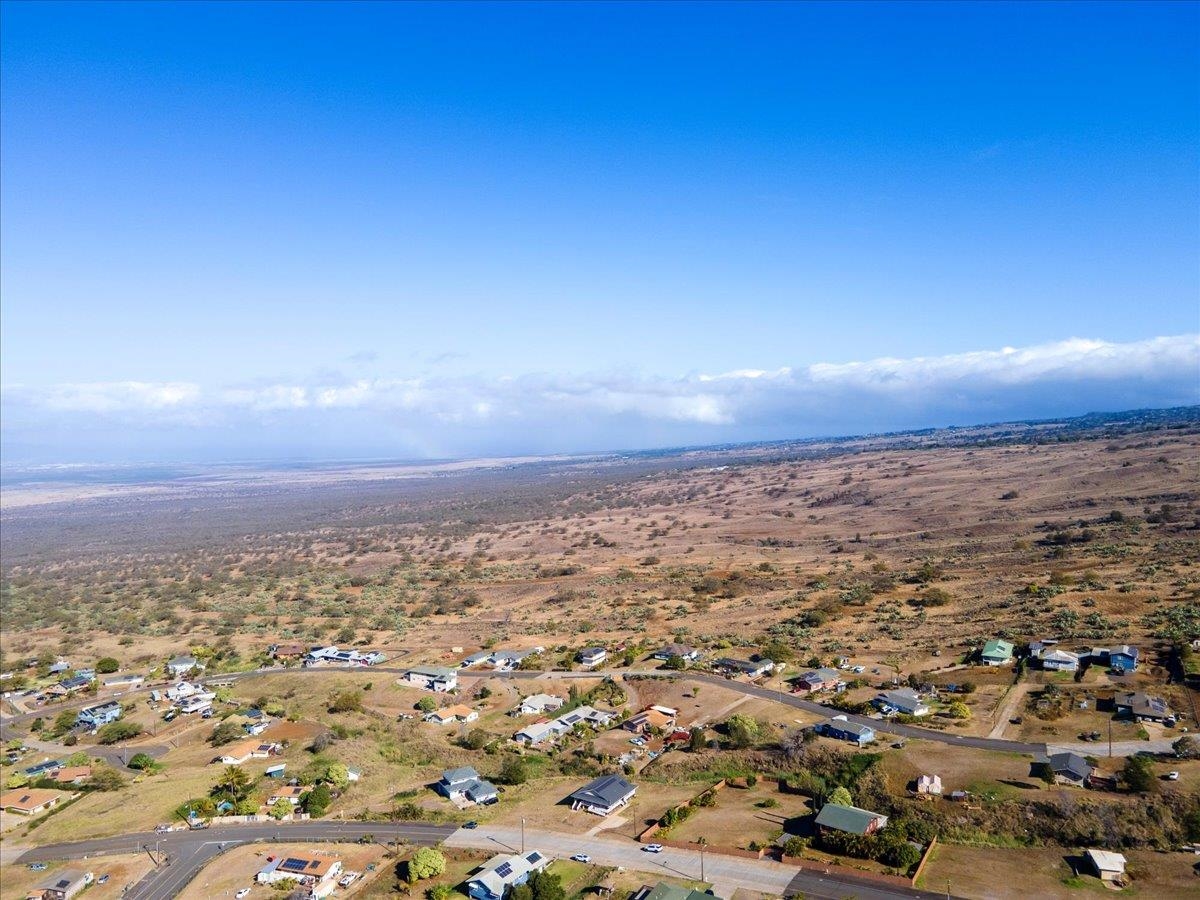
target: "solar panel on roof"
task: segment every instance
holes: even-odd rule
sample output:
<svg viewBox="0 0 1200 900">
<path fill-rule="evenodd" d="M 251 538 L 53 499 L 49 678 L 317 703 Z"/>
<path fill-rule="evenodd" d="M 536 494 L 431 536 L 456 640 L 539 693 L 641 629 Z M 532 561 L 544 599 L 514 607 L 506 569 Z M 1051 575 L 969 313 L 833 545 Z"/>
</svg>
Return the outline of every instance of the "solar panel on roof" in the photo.
<svg viewBox="0 0 1200 900">
<path fill-rule="evenodd" d="M 496 869 L 496 874 L 502 878 L 507 878 L 513 871 L 509 863 L 505 862 Z"/>
</svg>

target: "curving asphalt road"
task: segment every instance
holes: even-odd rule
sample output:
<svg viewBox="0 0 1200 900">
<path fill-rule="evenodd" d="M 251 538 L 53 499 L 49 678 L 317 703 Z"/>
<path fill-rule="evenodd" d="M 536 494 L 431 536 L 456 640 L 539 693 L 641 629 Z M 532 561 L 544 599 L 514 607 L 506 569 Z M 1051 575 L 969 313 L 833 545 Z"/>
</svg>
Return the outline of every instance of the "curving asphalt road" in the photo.
<svg viewBox="0 0 1200 900">
<path fill-rule="evenodd" d="M 518 826 L 483 826 L 474 830 L 420 823 L 384 823 L 321 821 L 221 826 L 197 831 L 177 831 L 162 836 L 151 832 L 47 846 L 28 851 L 17 860 L 18 864 L 144 851 L 159 861 L 155 868 L 124 895 L 125 900 L 166 900 L 179 894 L 204 866 L 226 850 L 249 843 L 271 841 L 319 841 L 352 842 L 368 836 L 380 843 L 438 844 L 508 853 L 522 850 L 522 829 Z M 596 864 L 624 867 L 659 877 L 699 879 L 702 873 L 718 895 L 729 897 L 739 887 L 778 896 L 836 900 L 855 898 L 862 900 L 930 900 L 946 896 L 898 886 L 884 886 L 835 871 L 810 872 L 770 860 L 745 859 L 716 854 L 670 848 L 659 854 L 646 853 L 632 838 L 609 835 L 585 836 L 526 828 L 523 845 L 561 859 L 586 851 Z"/>
</svg>

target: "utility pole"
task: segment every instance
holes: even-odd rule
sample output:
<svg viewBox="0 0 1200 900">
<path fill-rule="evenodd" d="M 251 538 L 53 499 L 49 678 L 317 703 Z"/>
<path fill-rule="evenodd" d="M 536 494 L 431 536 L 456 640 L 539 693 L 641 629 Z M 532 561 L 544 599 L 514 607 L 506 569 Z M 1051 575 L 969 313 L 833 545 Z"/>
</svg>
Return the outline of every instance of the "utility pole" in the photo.
<svg viewBox="0 0 1200 900">
<path fill-rule="evenodd" d="M 1113 755 L 1112 746 L 1112 722 L 1111 717 L 1108 721 L 1108 756 L 1110 759 Z"/>
<path fill-rule="evenodd" d="M 701 863 L 700 882 L 706 882 L 705 871 L 705 854 L 706 842 L 702 842 L 700 845 L 700 857 Z"/>
<path fill-rule="evenodd" d="M 521 853 L 524 854 L 525 852 L 525 824 L 526 820 L 525 817 L 522 817 L 521 822 Z"/>
</svg>

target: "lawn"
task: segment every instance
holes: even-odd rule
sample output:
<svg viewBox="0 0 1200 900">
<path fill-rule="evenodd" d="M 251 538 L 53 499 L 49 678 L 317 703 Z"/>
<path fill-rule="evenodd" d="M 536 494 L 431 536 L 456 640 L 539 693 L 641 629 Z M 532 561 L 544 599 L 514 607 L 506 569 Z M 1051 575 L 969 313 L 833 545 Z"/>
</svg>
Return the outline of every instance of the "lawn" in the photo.
<svg viewBox="0 0 1200 900">
<path fill-rule="evenodd" d="M 762 844 L 772 843 L 784 829 L 788 820 L 808 816 L 813 812 L 809 798 L 798 795 L 781 793 L 774 782 L 761 780 L 752 788 L 727 788 L 716 793 L 716 807 L 698 807 L 688 819 L 671 829 L 667 836 L 672 840 L 697 841 L 703 837 L 713 846 L 734 846 L 747 850 L 751 842 Z M 773 801 L 778 804 L 771 809 L 758 805 Z"/>
</svg>

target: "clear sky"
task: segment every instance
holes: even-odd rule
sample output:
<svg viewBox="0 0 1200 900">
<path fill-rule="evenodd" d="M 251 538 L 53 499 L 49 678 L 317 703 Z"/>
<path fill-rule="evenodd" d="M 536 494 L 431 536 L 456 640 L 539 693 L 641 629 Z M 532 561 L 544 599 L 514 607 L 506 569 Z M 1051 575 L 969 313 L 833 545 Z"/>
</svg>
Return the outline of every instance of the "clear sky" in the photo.
<svg viewBox="0 0 1200 900">
<path fill-rule="evenodd" d="M 6 461 L 462 455 L 592 449 L 796 436 L 1199 402 L 1200 318 L 1200 7 L 1190 3 L 683 4 L 58 4 L 3 2 L 0 113 L 3 435 Z"/>
</svg>

